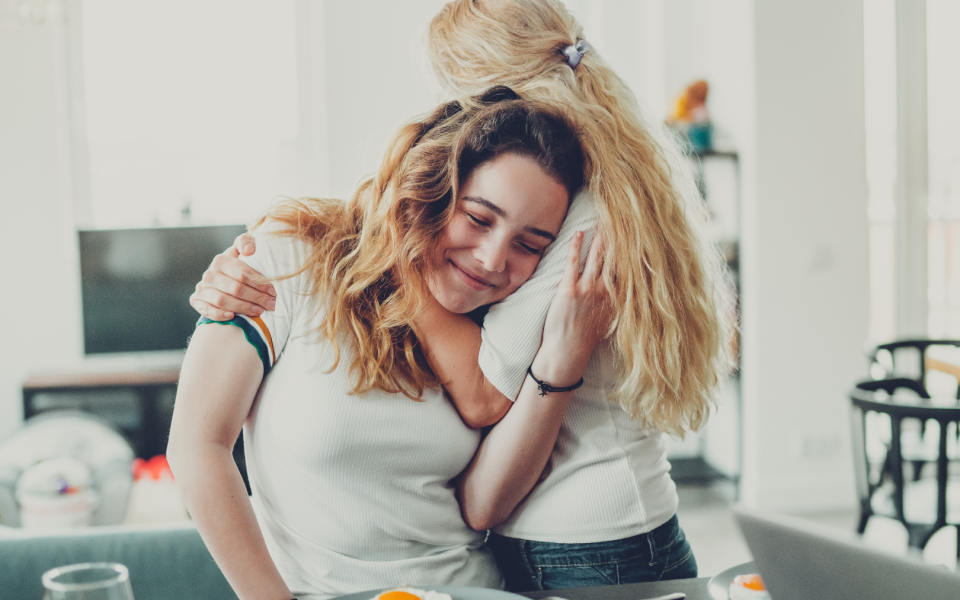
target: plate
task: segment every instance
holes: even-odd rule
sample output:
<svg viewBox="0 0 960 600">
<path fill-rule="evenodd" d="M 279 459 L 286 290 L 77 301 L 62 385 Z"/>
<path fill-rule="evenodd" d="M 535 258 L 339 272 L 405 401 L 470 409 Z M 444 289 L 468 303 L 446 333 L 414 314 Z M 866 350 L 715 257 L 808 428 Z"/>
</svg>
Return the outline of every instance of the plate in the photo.
<svg viewBox="0 0 960 600">
<path fill-rule="evenodd" d="M 433 591 L 450 594 L 454 600 L 530 600 L 524 596 L 500 590 L 485 588 L 449 586 L 401 586 L 395 587 L 414 587 L 421 590 Z M 390 588 L 380 588 L 372 590 L 337 597 L 331 600 L 370 600 L 377 595 Z"/>
<path fill-rule="evenodd" d="M 709 580 L 708 585 L 708 590 L 711 597 L 715 600 L 729 600 L 729 595 L 728 591 L 730 585 L 735 577 L 739 575 L 757 573 L 755 562 L 751 561 L 730 568 L 716 575 Z"/>
</svg>

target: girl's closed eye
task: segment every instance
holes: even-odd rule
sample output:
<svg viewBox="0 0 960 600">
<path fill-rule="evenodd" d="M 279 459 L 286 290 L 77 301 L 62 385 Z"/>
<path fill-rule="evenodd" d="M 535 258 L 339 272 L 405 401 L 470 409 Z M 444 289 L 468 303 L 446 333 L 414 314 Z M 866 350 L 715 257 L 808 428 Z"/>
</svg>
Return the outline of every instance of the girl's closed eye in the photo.
<svg viewBox="0 0 960 600">
<path fill-rule="evenodd" d="M 471 213 L 465 213 L 470 220 L 476 225 L 484 227 L 489 227 L 491 223 Z"/>
<path fill-rule="evenodd" d="M 520 248 L 524 251 L 530 254 L 535 255 L 540 255 L 544 252 L 545 248 L 542 248 L 531 246 L 525 243 L 519 243 Z"/>
</svg>

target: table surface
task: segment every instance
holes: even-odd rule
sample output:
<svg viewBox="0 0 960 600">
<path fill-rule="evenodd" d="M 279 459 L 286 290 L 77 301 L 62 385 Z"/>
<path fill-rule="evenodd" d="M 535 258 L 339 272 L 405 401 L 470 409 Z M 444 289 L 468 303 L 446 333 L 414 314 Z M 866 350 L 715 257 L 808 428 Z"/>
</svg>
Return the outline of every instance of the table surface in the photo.
<svg viewBox="0 0 960 600">
<path fill-rule="evenodd" d="M 709 577 L 655 582 L 567 589 L 563 590 L 552 590 L 522 593 L 522 595 L 535 600 L 551 596 L 556 596 L 570 600 L 642 600 L 681 591 L 686 594 L 686 600 L 712 600 L 708 590 Z"/>
</svg>

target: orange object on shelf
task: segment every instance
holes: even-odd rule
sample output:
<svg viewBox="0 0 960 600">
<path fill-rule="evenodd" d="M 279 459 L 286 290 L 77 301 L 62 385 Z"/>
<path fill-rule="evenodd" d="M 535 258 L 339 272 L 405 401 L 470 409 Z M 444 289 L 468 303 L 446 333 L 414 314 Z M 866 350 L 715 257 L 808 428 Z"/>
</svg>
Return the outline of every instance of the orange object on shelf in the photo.
<svg viewBox="0 0 960 600">
<path fill-rule="evenodd" d="M 706 108 L 706 104 L 709 88 L 708 83 L 704 80 L 698 80 L 689 85 L 677 99 L 675 103 L 673 112 L 667 122 L 677 123 L 709 122 L 709 115 Z"/>
<path fill-rule="evenodd" d="M 134 483 L 125 523 L 172 522 L 185 520 L 189 518 L 165 455 L 158 455 L 148 459 L 136 459 L 132 466 Z"/>
<path fill-rule="evenodd" d="M 148 459 L 138 458 L 133 461 L 132 468 L 134 479 L 138 481 L 145 477 L 157 481 L 161 480 L 165 477 L 173 480 L 174 478 L 165 455 L 158 455 Z"/>
</svg>

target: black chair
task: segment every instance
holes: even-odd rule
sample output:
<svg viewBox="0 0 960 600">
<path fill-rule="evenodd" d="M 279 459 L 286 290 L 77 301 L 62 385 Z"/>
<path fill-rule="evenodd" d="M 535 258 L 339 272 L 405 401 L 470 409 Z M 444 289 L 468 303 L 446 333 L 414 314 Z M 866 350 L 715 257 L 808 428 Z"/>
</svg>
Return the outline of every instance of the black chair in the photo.
<svg viewBox="0 0 960 600">
<path fill-rule="evenodd" d="M 948 449 L 951 430 L 960 425 L 960 402 L 951 398 L 934 400 L 924 397 L 926 391 L 921 382 L 911 378 L 892 378 L 859 382 L 851 391 L 853 444 L 855 457 L 856 484 L 860 505 L 859 533 L 863 533 L 870 518 L 875 515 L 895 519 L 903 524 L 909 534 L 909 545 L 922 550 L 937 531 L 946 526 L 958 527 L 957 555 L 960 560 L 960 478 L 950 476 Z M 937 451 L 931 462 L 935 465 L 935 477 L 916 477 L 910 482 L 904 475 L 904 458 L 902 450 L 902 436 L 904 421 L 917 420 L 923 423 L 934 421 L 939 425 Z M 887 422 L 890 426 L 883 432 L 883 454 L 879 459 L 867 451 L 882 424 Z M 870 414 L 881 415 L 872 419 Z"/>
<path fill-rule="evenodd" d="M 914 380 L 920 387 L 913 390 L 922 398 L 930 398 L 933 393 L 953 393 L 960 400 L 960 355 L 954 360 L 957 364 L 943 360 L 942 356 L 931 355 L 930 350 L 947 349 L 957 352 L 960 348 L 960 340 L 950 339 L 904 339 L 869 347 L 866 351 L 869 361 L 870 374 L 873 379 L 887 379 L 908 378 Z M 903 438 L 903 458 L 911 462 L 915 479 L 919 478 L 924 467 L 936 460 L 935 440 L 926 440 L 926 423 L 920 422 L 907 427 L 910 435 Z M 932 381 L 931 370 L 948 375 L 937 382 Z M 956 380 L 951 389 L 948 380 Z M 935 383 L 946 384 L 946 388 Z"/>
</svg>

